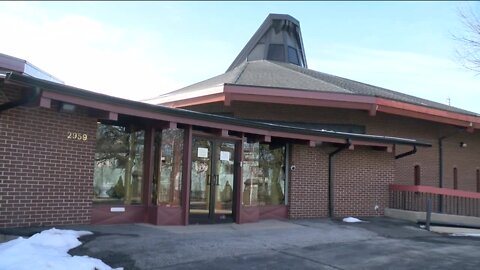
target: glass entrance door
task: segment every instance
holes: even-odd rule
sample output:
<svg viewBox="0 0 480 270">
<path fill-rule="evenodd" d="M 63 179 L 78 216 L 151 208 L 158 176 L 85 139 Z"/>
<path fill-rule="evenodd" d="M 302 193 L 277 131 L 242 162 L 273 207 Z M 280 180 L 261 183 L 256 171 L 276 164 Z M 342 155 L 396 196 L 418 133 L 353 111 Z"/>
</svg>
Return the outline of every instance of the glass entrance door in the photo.
<svg viewBox="0 0 480 270">
<path fill-rule="evenodd" d="M 233 198 L 235 182 L 234 166 L 235 150 L 235 143 L 199 138 L 194 138 L 192 150 L 192 165 L 190 195 L 189 215 L 190 223 L 210 223 L 233 222 Z"/>
</svg>

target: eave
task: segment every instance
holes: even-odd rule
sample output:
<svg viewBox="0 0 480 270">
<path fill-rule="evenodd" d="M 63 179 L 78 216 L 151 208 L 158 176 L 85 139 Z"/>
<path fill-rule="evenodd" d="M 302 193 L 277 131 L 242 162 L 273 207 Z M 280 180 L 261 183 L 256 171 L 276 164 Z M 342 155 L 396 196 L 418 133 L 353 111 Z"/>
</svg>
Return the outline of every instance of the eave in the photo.
<svg viewBox="0 0 480 270">
<path fill-rule="evenodd" d="M 176 108 L 180 108 L 195 105 L 206 104 L 216 102 L 223 102 L 225 106 L 230 106 L 233 102 L 238 101 L 295 105 L 349 109 L 368 111 L 371 116 L 375 116 L 377 112 L 408 117 L 463 127 L 471 131 L 475 129 L 480 129 L 480 116 L 468 115 L 404 102 L 395 100 L 372 96 L 366 96 L 350 94 L 312 91 L 293 89 L 225 84 L 221 87 L 216 87 L 215 92 L 204 96 L 200 95 L 201 91 L 196 91 L 168 96 L 168 99 L 164 98 L 158 99 L 159 104 Z"/>
<path fill-rule="evenodd" d="M 380 147 L 390 151 L 395 144 L 428 147 L 432 146 L 430 144 L 410 139 L 392 137 L 318 130 L 279 125 L 216 115 L 166 107 L 118 98 L 52 82 L 13 73 L 9 73 L 5 79 L 5 83 L 15 84 L 28 88 L 34 87 L 42 89 L 41 95 L 37 104 L 41 107 L 50 108 L 53 101 L 71 104 L 94 110 L 108 119 L 113 121 L 117 120 L 119 115 L 133 116 L 145 119 L 156 120 L 157 125 L 167 127 L 174 127 L 178 125 L 197 126 L 206 127 L 218 131 L 217 133 L 229 136 L 229 132 L 240 134 L 260 136 L 268 140 L 275 137 L 302 141 L 310 146 L 314 146 L 323 143 L 346 144 L 349 140 L 355 145 Z"/>
</svg>

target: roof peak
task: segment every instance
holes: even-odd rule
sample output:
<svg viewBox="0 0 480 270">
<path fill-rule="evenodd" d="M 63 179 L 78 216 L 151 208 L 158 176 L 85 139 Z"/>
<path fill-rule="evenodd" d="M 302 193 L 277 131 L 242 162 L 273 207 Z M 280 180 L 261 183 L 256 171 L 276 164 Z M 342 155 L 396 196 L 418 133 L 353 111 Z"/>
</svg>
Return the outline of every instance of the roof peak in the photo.
<svg viewBox="0 0 480 270">
<path fill-rule="evenodd" d="M 259 60 L 271 60 L 281 62 L 290 63 L 307 68 L 307 64 L 300 27 L 299 21 L 291 16 L 286 14 L 269 14 L 265 20 L 251 38 L 229 67 L 226 72 L 230 71 L 245 62 Z"/>
</svg>

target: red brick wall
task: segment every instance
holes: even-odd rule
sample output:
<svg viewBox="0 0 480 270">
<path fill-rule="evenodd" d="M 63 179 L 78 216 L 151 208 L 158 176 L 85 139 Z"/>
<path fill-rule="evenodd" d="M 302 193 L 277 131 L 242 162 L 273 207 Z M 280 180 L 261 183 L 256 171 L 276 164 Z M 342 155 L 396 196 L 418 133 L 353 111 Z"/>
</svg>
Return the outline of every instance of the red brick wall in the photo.
<svg viewBox="0 0 480 270">
<path fill-rule="evenodd" d="M 59 113 L 55 109 L 35 108 L 26 108 L 22 107 L 9 110 L 0 113 L 0 227 L 15 227 L 90 223 L 91 199 L 93 191 L 93 179 L 96 127 L 96 119 L 86 117 L 84 112 L 74 113 Z M 67 140 L 67 132 L 87 133 L 88 141 Z M 12 91 L 6 90 L 10 98 L 15 98 Z"/>
<path fill-rule="evenodd" d="M 355 216 L 376 216 L 384 214 L 384 208 L 388 207 L 389 201 L 389 196 L 388 187 L 394 182 L 395 164 L 394 153 L 389 153 L 386 151 L 377 151 L 370 148 L 356 146 L 354 150 L 345 150 L 334 157 L 335 171 L 334 187 L 335 191 L 334 197 L 336 217 Z M 375 210 L 375 206 L 378 206 L 378 210 Z"/>
<path fill-rule="evenodd" d="M 289 200 L 289 218 L 301 218 L 324 217 L 328 216 L 328 157 L 326 153 L 320 149 L 303 145 L 292 145 L 291 150 L 291 165 L 296 166 L 295 170 L 290 172 L 289 185 Z"/>
<path fill-rule="evenodd" d="M 354 216 L 370 216 L 383 215 L 384 208 L 388 206 L 388 185 L 394 182 L 394 154 L 383 151 L 378 151 L 365 147 L 357 147 L 353 150 L 345 150 L 334 156 L 334 191 L 335 217 Z M 289 190 L 289 218 L 305 218 L 328 217 L 328 154 L 336 149 L 329 147 L 316 148 L 303 145 L 293 145 L 291 151 L 291 164 L 297 168 L 290 173 Z M 378 205 L 378 212 L 373 208 Z"/>
</svg>

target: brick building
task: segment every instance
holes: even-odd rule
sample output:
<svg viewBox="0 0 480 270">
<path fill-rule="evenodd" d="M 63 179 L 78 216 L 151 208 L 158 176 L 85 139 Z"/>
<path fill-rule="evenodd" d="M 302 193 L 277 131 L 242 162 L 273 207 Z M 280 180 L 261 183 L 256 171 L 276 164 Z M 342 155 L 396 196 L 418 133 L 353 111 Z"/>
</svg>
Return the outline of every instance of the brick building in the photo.
<svg viewBox="0 0 480 270">
<path fill-rule="evenodd" d="M 480 184 L 480 161 L 479 114 L 308 69 L 298 21 L 288 15 L 272 15 L 268 17 L 224 74 L 151 100 L 151 104 L 121 99 L 68 86 L 25 61 L 0 54 L 0 112 L 0 227 L 96 223 L 146 222 L 154 224 L 182 224 L 228 222 L 244 223 L 269 218 L 299 218 L 383 215 L 383 210 L 389 206 L 389 186 L 395 183 L 449 188 L 477 192 Z"/>
</svg>

